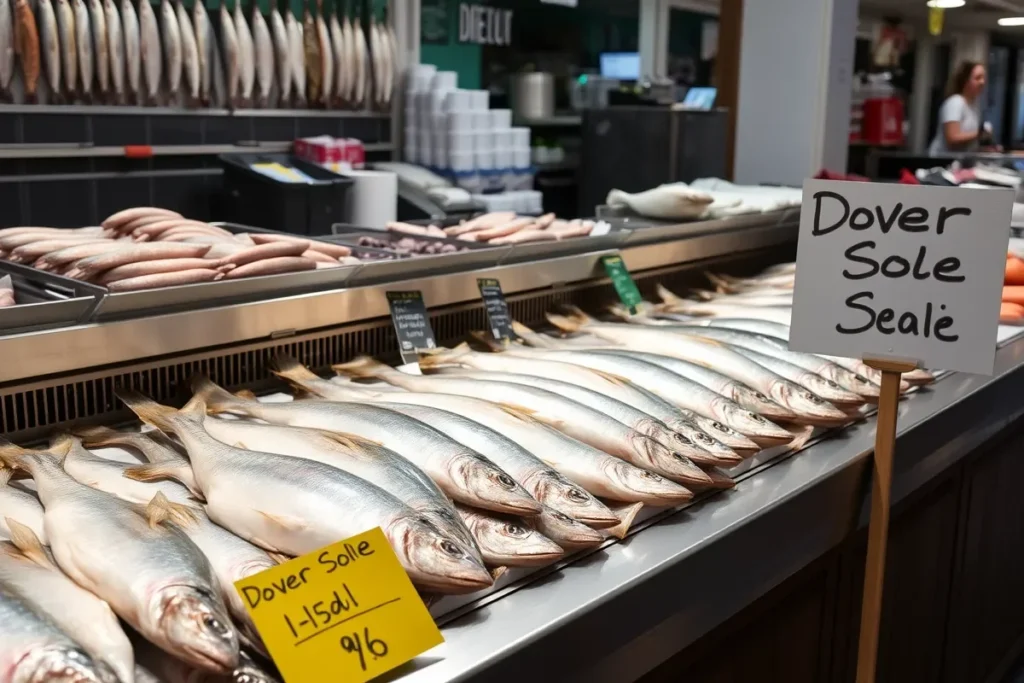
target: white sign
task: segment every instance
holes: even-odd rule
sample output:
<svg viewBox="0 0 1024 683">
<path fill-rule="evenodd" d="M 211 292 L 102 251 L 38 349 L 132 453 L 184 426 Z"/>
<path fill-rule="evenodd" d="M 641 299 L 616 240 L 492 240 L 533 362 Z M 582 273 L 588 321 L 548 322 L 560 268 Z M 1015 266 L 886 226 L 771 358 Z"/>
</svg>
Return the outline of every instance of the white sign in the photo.
<svg viewBox="0 0 1024 683">
<path fill-rule="evenodd" d="M 513 11 L 474 4 L 461 3 L 459 7 L 459 41 L 465 43 L 505 46 L 510 45 L 512 36 L 512 25 Z"/>
<path fill-rule="evenodd" d="M 887 184 L 809 180 L 804 185 L 790 341 L 793 350 L 850 357 L 916 361 L 929 368 L 991 374 L 993 368 L 1002 286 L 1014 193 L 1010 190 L 949 188 Z"/>
</svg>

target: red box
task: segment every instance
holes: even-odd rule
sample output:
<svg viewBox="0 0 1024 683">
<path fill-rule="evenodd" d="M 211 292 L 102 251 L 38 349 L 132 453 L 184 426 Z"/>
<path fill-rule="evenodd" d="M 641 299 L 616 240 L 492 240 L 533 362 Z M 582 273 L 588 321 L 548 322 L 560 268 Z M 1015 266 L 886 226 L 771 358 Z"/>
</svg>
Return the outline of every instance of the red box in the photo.
<svg viewBox="0 0 1024 683">
<path fill-rule="evenodd" d="M 863 104 L 863 114 L 861 128 L 861 138 L 865 144 L 884 146 L 898 146 L 904 143 L 903 123 L 904 119 L 904 108 L 903 103 L 899 98 L 892 97 L 888 98 L 870 98 L 865 100 Z"/>
<path fill-rule="evenodd" d="M 340 152 L 337 148 L 333 137 L 324 135 L 315 137 L 298 139 L 293 144 L 295 155 L 306 160 L 319 164 L 324 164 L 341 161 Z"/>
<path fill-rule="evenodd" d="M 348 162 L 353 169 L 362 169 L 365 165 L 366 154 L 364 144 L 359 140 L 350 138 L 345 140 L 345 156 L 342 160 Z"/>
</svg>

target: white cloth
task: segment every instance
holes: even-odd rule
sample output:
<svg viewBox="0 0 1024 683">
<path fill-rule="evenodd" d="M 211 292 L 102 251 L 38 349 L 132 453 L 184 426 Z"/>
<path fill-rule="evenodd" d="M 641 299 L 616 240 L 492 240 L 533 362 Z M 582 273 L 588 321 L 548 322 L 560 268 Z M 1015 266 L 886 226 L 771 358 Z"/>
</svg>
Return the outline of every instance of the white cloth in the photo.
<svg viewBox="0 0 1024 683">
<path fill-rule="evenodd" d="M 962 95 L 957 94 L 951 96 L 944 101 L 939 112 L 938 130 L 929 148 L 929 155 L 940 155 L 952 152 L 976 151 L 979 147 L 977 139 L 951 150 L 946 143 L 944 132 L 945 123 L 959 122 L 961 133 L 975 133 L 980 129 L 981 115 L 977 105 L 970 105 Z"/>
</svg>

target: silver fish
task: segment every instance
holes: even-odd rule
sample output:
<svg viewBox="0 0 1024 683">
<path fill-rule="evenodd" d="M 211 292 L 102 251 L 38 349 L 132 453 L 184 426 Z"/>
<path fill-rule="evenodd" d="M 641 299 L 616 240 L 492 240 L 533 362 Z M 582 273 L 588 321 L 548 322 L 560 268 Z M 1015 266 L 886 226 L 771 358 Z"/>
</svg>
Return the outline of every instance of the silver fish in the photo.
<svg viewBox="0 0 1024 683">
<path fill-rule="evenodd" d="M 178 92 L 181 82 L 183 70 L 183 54 L 181 33 L 174 7 L 170 0 L 161 0 L 160 7 L 160 31 L 164 49 L 164 71 L 169 95 L 174 98 Z"/>
<path fill-rule="evenodd" d="M 138 16 L 131 0 L 121 0 L 122 37 L 124 49 L 125 87 L 125 99 L 135 104 L 139 103 L 141 90 L 142 70 L 142 61 L 140 49 L 140 32 Z"/>
<path fill-rule="evenodd" d="M 253 3 L 252 16 L 252 36 L 256 76 L 259 88 L 259 106 L 264 107 L 268 105 L 273 84 L 274 76 L 274 47 L 269 27 L 257 3 Z"/>
<path fill-rule="evenodd" d="M 52 95 L 59 100 L 61 93 L 61 59 L 57 20 L 54 7 L 50 0 L 38 0 L 36 9 L 38 18 L 38 28 L 46 81 Z"/>
<path fill-rule="evenodd" d="M 228 105 L 231 109 L 239 107 L 238 98 L 240 79 L 240 55 L 239 40 L 232 15 L 223 0 L 220 1 L 220 21 L 222 57 Z"/>
<path fill-rule="evenodd" d="M 94 66 L 92 45 L 93 40 L 89 10 L 84 0 L 71 0 L 74 13 L 75 29 L 75 41 L 80 78 L 81 95 L 86 102 L 91 101 L 91 95 L 94 78 Z"/>
<path fill-rule="evenodd" d="M 145 462 L 159 465 L 171 477 L 185 485 L 194 495 L 199 495 L 199 490 L 195 482 L 190 462 L 179 446 L 160 432 L 155 430 L 146 433 L 138 432 L 122 432 L 103 427 L 91 427 L 83 430 L 75 431 L 75 435 L 81 439 L 83 445 L 90 449 L 109 447 L 127 447 L 139 453 Z"/>
<path fill-rule="evenodd" d="M 748 348 L 732 345 L 735 350 L 773 372 L 802 386 L 828 401 L 838 406 L 856 408 L 865 404 L 864 398 L 858 394 L 848 391 L 836 383 L 804 368 L 789 362 L 779 356 L 760 353 Z"/>
<path fill-rule="evenodd" d="M 303 27 L 290 10 L 286 10 L 284 19 L 289 41 L 289 59 L 292 71 L 291 82 L 292 90 L 296 104 L 303 105 L 306 100 L 306 75 Z"/>
<path fill-rule="evenodd" d="M 104 8 L 101 0 L 88 0 L 88 5 L 92 31 L 93 46 L 95 61 L 95 73 L 100 97 L 105 100 L 109 97 L 110 75 L 110 59 L 106 20 Z"/>
<path fill-rule="evenodd" d="M 535 528 L 558 545 L 567 552 L 572 552 L 598 546 L 605 540 L 601 533 L 566 514 L 545 506 L 541 514 L 526 520 L 521 519 L 520 521 Z"/>
<path fill-rule="evenodd" d="M 177 0 L 175 6 L 181 42 L 182 66 L 190 103 L 198 103 L 200 99 L 201 84 L 200 63 L 200 53 L 198 48 L 196 36 L 193 29 L 192 21 L 181 0 Z"/>
<path fill-rule="evenodd" d="M 336 6 L 328 18 L 328 26 L 334 65 L 334 82 L 332 86 L 333 93 L 338 100 L 343 99 L 346 80 L 345 48 L 343 28 L 338 18 Z"/>
<path fill-rule="evenodd" d="M 760 391 L 796 414 L 795 421 L 827 426 L 847 423 L 849 419 L 843 412 L 805 389 L 785 379 L 715 341 L 666 332 L 658 329 L 628 325 L 598 323 L 577 313 L 570 317 L 549 315 L 549 319 L 559 328 L 571 331 L 583 328 L 588 332 L 631 348 L 678 358 L 711 367 Z"/>
<path fill-rule="evenodd" d="M 164 524 L 171 504 L 159 493 L 140 515 L 138 508 L 111 495 L 80 484 L 62 469 L 59 459 L 70 451 L 74 440 L 66 439 L 46 453 L 28 451 L 9 444 L 0 449 L 0 457 L 8 467 L 26 471 L 35 481 L 45 511 L 44 522 L 53 555 L 61 569 L 78 584 L 109 603 L 115 613 L 150 640 L 195 665 L 212 671 L 229 672 L 238 663 L 238 641 L 222 601 L 216 595 L 215 583 L 209 563 L 199 550 L 178 529 Z"/>
<path fill-rule="evenodd" d="M 359 108 L 364 107 L 369 93 L 369 51 L 361 20 L 358 16 L 353 22 L 352 34 L 355 47 L 352 71 L 354 76 L 353 80 L 352 103 L 354 107 Z"/>
<path fill-rule="evenodd" d="M 791 319 L 792 311 L 791 307 L 777 306 L 756 306 L 739 303 L 734 304 L 715 301 L 697 301 L 681 300 L 666 310 L 678 313 L 695 316 L 726 317 L 753 318 L 788 325 Z"/>
<path fill-rule="evenodd" d="M 253 39 L 241 5 L 241 0 L 235 0 L 235 7 L 233 16 L 238 49 L 239 95 L 241 99 L 241 106 L 246 107 L 251 106 L 253 89 L 255 84 L 255 76 L 256 62 Z"/>
<path fill-rule="evenodd" d="M 125 103 L 125 90 L 126 70 L 124 37 L 122 29 L 122 21 L 115 0 L 103 0 L 108 46 L 108 55 L 110 66 L 110 80 L 115 102 L 119 104 Z"/>
<path fill-rule="evenodd" d="M 134 392 L 120 392 L 120 396 L 140 418 L 164 431 L 175 433 L 188 451 L 196 479 L 207 501 L 206 510 L 212 520 L 253 543 L 272 552 L 299 555 L 380 526 L 414 583 L 441 592 L 469 592 L 491 585 L 490 575 L 479 563 L 408 506 L 376 486 L 336 468 L 311 460 L 296 468 L 293 457 L 235 448 L 216 440 L 205 431 L 206 406 L 200 393 L 181 411 L 159 405 Z M 127 470 L 128 476 L 149 477 L 143 465 L 137 471 Z"/>
<path fill-rule="evenodd" d="M 80 644 L 93 659 L 108 666 L 123 683 L 133 681 L 134 655 L 132 646 L 109 605 L 72 581 L 56 566 L 36 535 L 26 527 L 17 528 L 18 523 L 14 522 L 17 529 L 15 543 L 0 543 L 0 584 L 10 589 L 51 620 L 75 641 Z"/>
<path fill-rule="evenodd" d="M 276 67 L 280 101 L 282 105 L 290 101 L 292 84 L 292 70 L 290 62 L 290 44 L 285 21 L 276 7 L 272 7 L 270 13 L 270 25 L 273 41 L 274 53 L 273 57 Z"/>
<path fill-rule="evenodd" d="M 140 34 L 140 51 L 144 85 L 142 101 L 147 104 L 156 104 L 163 74 L 163 59 L 160 38 L 160 29 L 156 14 L 149 1 L 139 3 L 138 15 Z"/>
<path fill-rule="evenodd" d="M 317 9 L 315 19 L 315 26 L 319 50 L 321 82 L 321 90 L 320 97 L 323 104 L 329 107 L 333 101 L 333 93 L 335 82 L 335 75 L 334 71 L 336 67 L 334 57 L 333 48 L 327 24 L 324 18 L 322 0 L 317 0 Z"/>
<path fill-rule="evenodd" d="M 199 68 L 199 80 L 200 86 L 199 91 L 200 103 L 205 106 L 209 105 L 211 89 L 211 71 L 213 66 L 210 57 L 210 44 L 212 28 L 204 2 L 194 2 L 193 7 L 192 21 L 195 38 L 197 57 Z"/>
<path fill-rule="evenodd" d="M 605 414 L 553 392 L 513 383 L 443 376 L 416 376 L 401 372 L 366 357 L 333 368 L 340 373 L 355 378 L 376 378 L 412 391 L 431 392 L 469 396 L 508 406 L 524 412 L 570 436 L 633 464 L 682 481 L 705 483 L 706 478 L 689 460 L 675 456 L 668 448 L 623 423 L 608 419 Z"/>
<path fill-rule="evenodd" d="M 0 469 L 0 539 L 10 540 L 11 533 L 6 520 L 13 519 L 28 527 L 43 543 L 47 543 L 43 519 L 43 507 L 37 497 L 31 493 L 9 485 L 9 481 L 13 475 L 13 471 L 9 469 Z"/>
<path fill-rule="evenodd" d="M 482 552 L 484 560 L 489 566 L 530 567 L 547 565 L 564 555 L 566 551 L 534 528 L 514 518 L 501 517 L 493 513 L 486 513 L 459 505 L 458 511 L 462 519 L 476 538 Z"/>
<path fill-rule="evenodd" d="M 10 94 L 9 90 L 15 69 L 15 27 L 11 0 L 0 0 L 0 99 L 10 101 Z"/>
<path fill-rule="evenodd" d="M 351 20 L 347 13 L 347 3 L 346 6 L 346 13 L 343 18 L 342 25 L 343 59 L 340 63 L 342 67 L 341 71 L 342 83 L 338 93 L 344 103 L 351 105 L 355 83 L 356 49 L 356 42 Z"/>
<path fill-rule="evenodd" d="M 43 617 L 22 598 L 0 584 L 0 661 L 8 665 L 5 669 L 5 680 L 14 683 L 41 681 L 49 683 L 118 683 L 117 676 L 104 664 L 96 661 L 49 620 Z"/>
</svg>

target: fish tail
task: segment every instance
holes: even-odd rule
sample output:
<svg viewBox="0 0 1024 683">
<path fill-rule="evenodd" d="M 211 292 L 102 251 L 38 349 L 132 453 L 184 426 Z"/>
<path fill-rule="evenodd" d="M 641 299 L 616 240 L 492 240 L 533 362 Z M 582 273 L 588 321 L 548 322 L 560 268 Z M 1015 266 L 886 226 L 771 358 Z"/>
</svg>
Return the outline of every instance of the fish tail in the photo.
<svg viewBox="0 0 1024 683">
<path fill-rule="evenodd" d="M 557 314 L 547 313 L 546 318 L 550 323 L 564 332 L 573 333 L 578 332 L 585 324 L 585 320 L 581 320 L 573 316 L 566 316 Z"/>
<path fill-rule="evenodd" d="M 135 434 L 131 433 L 120 432 L 103 426 L 92 426 L 72 430 L 72 433 L 80 439 L 84 446 L 89 447 L 100 447 L 118 445 L 127 445 L 131 443 Z"/>
<path fill-rule="evenodd" d="M 726 278 L 720 275 L 710 272 L 705 272 L 704 274 L 712 284 L 716 287 L 717 291 L 724 293 L 734 292 L 736 287 Z"/>
<path fill-rule="evenodd" d="M 185 527 L 196 523 L 200 520 L 195 509 L 190 506 L 169 501 L 162 492 L 157 492 L 144 509 L 144 514 L 150 526 L 154 528 L 165 523 L 171 523 L 178 526 Z"/>
<path fill-rule="evenodd" d="M 61 433 L 51 439 L 49 448 L 47 452 L 57 457 L 62 464 L 71 452 L 77 448 L 82 449 L 82 444 L 77 438 L 67 433 Z"/>
<path fill-rule="evenodd" d="M 26 469 L 26 456 L 31 455 L 30 451 L 14 444 L 0 436 L 0 463 L 9 470 L 13 471 Z"/>
<path fill-rule="evenodd" d="M 376 378 L 391 371 L 391 367 L 368 356 L 361 356 L 350 362 L 331 366 L 337 373 L 344 376 L 355 378 Z"/>
<path fill-rule="evenodd" d="M 441 366 L 453 364 L 457 364 L 459 358 L 473 352 L 467 343 L 462 343 L 451 349 L 446 349 L 442 348 L 425 350 L 420 350 L 418 354 L 418 358 L 419 365 L 422 370 L 435 369 Z"/>
<path fill-rule="evenodd" d="M 314 373 L 289 354 L 282 353 L 274 356 L 271 360 L 269 368 L 273 374 L 287 381 L 291 384 L 296 384 L 302 386 L 310 381 L 321 379 Z"/>
<path fill-rule="evenodd" d="M 517 321 L 513 320 L 511 324 L 512 324 L 512 331 L 520 337 L 524 337 L 536 334 L 534 330 L 521 323 Z"/>
<path fill-rule="evenodd" d="M 656 284 L 656 292 L 665 304 L 681 304 L 685 302 L 685 300 L 669 290 L 661 284 Z M 710 279 L 714 276 L 710 273 L 706 273 L 707 277 Z"/>
<path fill-rule="evenodd" d="M 492 352 L 502 352 L 507 348 L 508 342 L 505 340 L 498 340 L 488 333 L 483 331 L 470 331 L 472 339 Z"/>
<path fill-rule="evenodd" d="M 115 395 L 144 422 L 162 431 L 174 433 L 173 418 L 178 412 L 175 408 L 159 404 L 140 392 L 130 389 L 121 388 L 115 391 Z"/>
<path fill-rule="evenodd" d="M 634 316 L 622 303 L 616 303 L 608 307 L 608 311 L 613 315 L 625 321 L 631 320 Z"/>
<path fill-rule="evenodd" d="M 6 467 L 0 466 L 0 487 L 6 486 L 13 476 L 13 470 Z"/>
<path fill-rule="evenodd" d="M 26 558 L 31 560 L 41 567 L 49 569 L 56 569 L 41 541 L 32 529 L 14 519 L 7 517 L 5 521 L 10 532 L 10 540 Z"/>
<path fill-rule="evenodd" d="M 191 385 L 195 395 L 193 400 L 200 397 L 204 403 L 206 411 L 211 414 L 219 414 L 229 412 L 238 408 L 241 404 L 248 403 L 249 400 L 232 394 L 214 383 L 205 375 L 197 375 L 192 378 Z"/>
<path fill-rule="evenodd" d="M 708 290 L 700 289 L 691 289 L 690 292 L 698 299 L 702 301 L 711 301 L 716 298 L 716 293 Z"/>
</svg>

